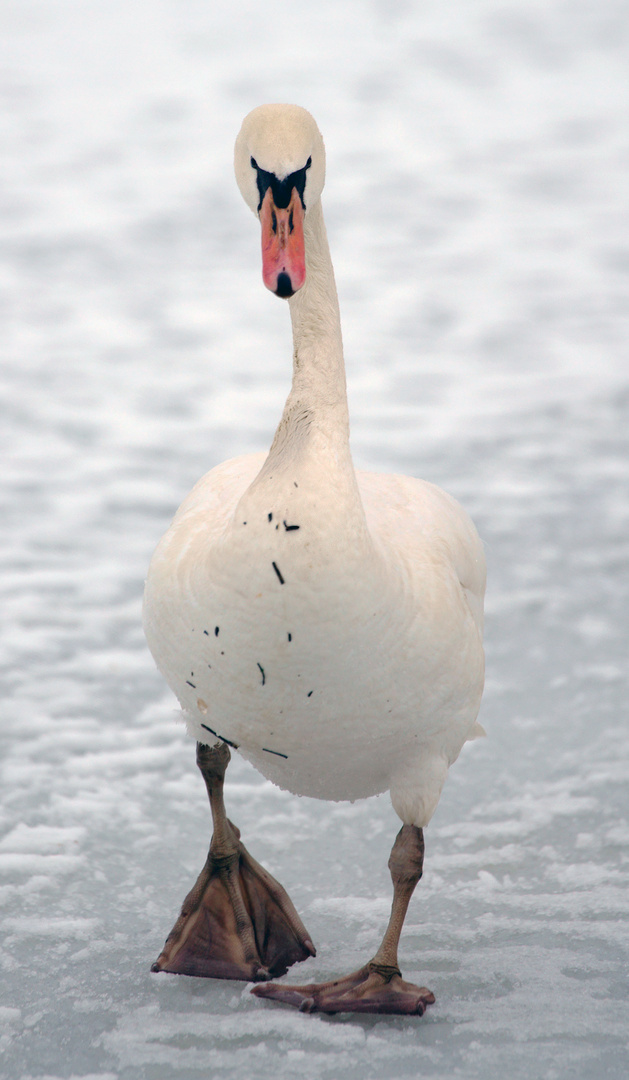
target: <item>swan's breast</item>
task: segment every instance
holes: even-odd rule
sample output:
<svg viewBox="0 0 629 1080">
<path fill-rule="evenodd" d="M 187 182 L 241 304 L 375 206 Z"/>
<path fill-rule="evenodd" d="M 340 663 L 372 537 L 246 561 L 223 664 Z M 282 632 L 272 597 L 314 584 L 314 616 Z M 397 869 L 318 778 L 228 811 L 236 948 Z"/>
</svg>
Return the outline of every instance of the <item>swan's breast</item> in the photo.
<svg viewBox="0 0 629 1080">
<path fill-rule="evenodd" d="M 440 502 L 431 485 L 422 495 L 431 512 L 415 505 L 419 528 L 408 508 L 418 496 L 392 478 L 360 477 L 366 513 L 374 537 L 364 538 L 355 522 L 348 527 L 340 511 L 336 516 L 294 484 L 275 494 L 257 491 L 249 498 L 249 482 L 264 458 L 253 459 L 237 459 L 204 478 L 185 501 L 153 558 L 146 587 L 145 628 L 155 659 L 185 709 L 190 733 L 203 742 L 220 736 L 235 744 L 266 776 L 296 792 L 326 798 L 355 798 L 387 789 L 392 775 L 412 753 L 426 755 L 434 743 L 450 760 L 455 758 L 473 723 L 482 685 L 482 652 L 479 634 L 450 553 L 454 540 L 438 522 Z"/>
</svg>

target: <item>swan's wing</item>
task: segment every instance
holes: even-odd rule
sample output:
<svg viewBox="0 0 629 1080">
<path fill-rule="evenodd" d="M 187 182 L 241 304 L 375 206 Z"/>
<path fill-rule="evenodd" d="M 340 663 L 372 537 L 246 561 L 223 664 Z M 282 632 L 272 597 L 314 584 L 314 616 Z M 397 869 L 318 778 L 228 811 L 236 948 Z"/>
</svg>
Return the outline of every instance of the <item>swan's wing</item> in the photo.
<svg viewBox="0 0 629 1080">
<path fill-rule="evenodd" d="M 358 472 L 357 477 L 370 532 L 389 547 L 393 547 L 412 564 L 415 553 L 418 559 L 428 550 L 441 557 L 442 561 L 450 564 L 463 590 L 478 628 L 482 631 L 486 568 L 483 546 L 474 525 L 469 516 L 456 500 L 434 484 L 407 476 Z"/>
<path fill-rule="evenodd" d="M 209 552 L 225 531 L 243 494 L 259 471 L 267 455 L 263 454 L 244 455 L 229 460 L 216 467 L 202 477 L 183 501 L 153 554 L 149 568 L 144 592 L 144 614 L 145 630 L 150 641 L 148 626 L 154 616 L 158 623 L 161 618 L 164 601 L 169 595 L 180 568 L 184 566 L 192 553 L 200 551 Z"/>
<path fill-rule="evenodd" d="M 240 499 L 260 470 L 266 458 L 266 452 L 242 455 L 224 462 L 208 472 L 198 481 L 180 505 L 170 528 L 191 527 L 193 522 L 202 522 L 204 529 L 209 530 L 210 536 L 221 532 L 231 517 Z"/>
</svg>

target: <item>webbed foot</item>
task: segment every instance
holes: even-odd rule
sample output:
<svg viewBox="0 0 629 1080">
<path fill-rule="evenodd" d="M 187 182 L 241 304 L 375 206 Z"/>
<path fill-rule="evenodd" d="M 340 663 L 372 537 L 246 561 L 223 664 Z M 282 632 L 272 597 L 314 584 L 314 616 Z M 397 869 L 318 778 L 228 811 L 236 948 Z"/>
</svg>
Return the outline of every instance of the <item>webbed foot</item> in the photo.
<svg viewBox="0 0 629 1080">
<path fill-rule="evenodd" d="M 225 857 L 210 854 L 197 882 L 184 901 L 181 913 L 165 943 L 163 951 L 150 969 L 154 972 L 164 971 L 195 976 L 259 981 L 282 976 L 293 963 L 315 955 L 315 949 L 288 895 L 280 884 L 253 859 L 239 839 L 239 831 L 230 822 L 235 850 Z"/>
<path fill-rule="evenodd" d="M 322 1012 L 332 1014 L 340 1012 L 355 1012 L 379 1014 L 423 1015 L 427 1007 L 435 1001 L 434 994 L 425 987 L 420 988 L 402 979 L 398 968 L 387 968 L 374 961 L 352 974 L 330 982 L 297 986 L 268 983 L 253 988 L 252 993 L 260 997 L 272 999 L 295 1007 L 304 1012 Z"/>
<path fill-rule="evenodd" d="M 314 946 L 286 891 L 249 853 L 240 840 L 240 832 L 226 817 L 223 799 L 223 781 L 231 753 L 225 742 L 213 747 L 197 743 L 197 762 L 207 787 L 214 827 L 207 861 L 194 887 L 184 901 L 180 915 L 151 970 L 205 977 L 259 981 L 282 976 L 293 963 L 315 955 Z"/>
</svg>

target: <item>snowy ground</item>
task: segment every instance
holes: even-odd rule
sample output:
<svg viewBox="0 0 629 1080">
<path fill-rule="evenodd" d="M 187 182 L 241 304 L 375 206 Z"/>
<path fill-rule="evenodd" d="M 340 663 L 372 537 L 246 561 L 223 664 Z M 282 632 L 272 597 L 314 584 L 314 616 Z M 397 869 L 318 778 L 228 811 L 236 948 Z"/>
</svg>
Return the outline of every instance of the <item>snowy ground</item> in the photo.
<svg viewBox="0 0 629 1080">
<path fill-rule="evenodd" d="M 313 1080 L 429 1077 L 501 1080 L 625 1079 L 629 1070 L 628 947 L 629 828 L 627 698 L 629 516 L 628 207 L 629 13 L 621 0 L 315 0 L 258 4 L 218 0 L 6 0 L 0 6 L 3 186 L 0 202 L 2 306 L 2 602 L 2 804 L 0 810 L 0 1077 L 104 1080 L 298 1077 Z M 289 312 L 261 287 L 257 229 L 231 178 L 231 147 L 243 114 L 265 100 L 297 100 L 315 113 L 329 148 L 326 212 L 342 302 L 356 464 L 415 473 L 443 484 L 471 509 L 486 543 L 489 563 L 487 688 L 481 718 L 491 737 L 467 747 L 452 772 L 427 838 L 426 872 L 410 911 L 400 953 L 406 975 L 433 988 L 438 1001 L 423 1019 L 308 1017 L 252 998 L 242 984 L 150 975 L 148 970 L 206 853 L 210 820 L 193 750 L 143 642 L 139 618 L 142 581 L 151 552 L 180 499 L 203 471 L 229 455 L 267 446 L 289 385 Z M 288 888 L 320 951 L 291 979 L 326 977 L 357 967 L 375 948 L 387 916 L 391 888 L 385 863 L 398 824 L 387 797 L 349 806 L 292 799 L 235 759 L 228 777 L 229 810 L 250 848 Z"/>
</svg>

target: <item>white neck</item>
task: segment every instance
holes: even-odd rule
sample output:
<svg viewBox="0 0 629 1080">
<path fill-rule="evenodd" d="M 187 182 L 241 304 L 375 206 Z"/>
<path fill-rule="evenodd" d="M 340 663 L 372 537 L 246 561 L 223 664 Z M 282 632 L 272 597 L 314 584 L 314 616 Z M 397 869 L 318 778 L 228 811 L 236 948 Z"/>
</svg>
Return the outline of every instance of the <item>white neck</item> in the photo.
<svg viewBox="0 0 629 1080">
<path fill-rule="evenodd" d="M 277 469 L 287 457 L 293 462 L 307 452 L 313 440 L 322 451 L 325 447 L 332 452 L 338 464 L 353 471 L 349 449 L 349 422 L 339 309 L 334 277 L 321 205 L 320 200 L 309 209 L 304 222 L 306 261 L 306 279 L 303 288 L 289 300 L 293 334 L 293 382 L 263 473 Z"/>
<path fill-rule="evenodd" d="M 319 201 L 309 209 L 304 225 L 306 260 L 306 278 L 303 288 L 289 300 L 293 330 L 293 382 L 270 451 L 261 470 L 245 496 L 248 506 L 259 499 L 270 510 L 269 494 L 273 492 L 281 501 L 282 508 L 299 504 L 301 519 L 305 522 L 309 513 L 316 525 L 319 541 L 323 544 L 322 507 L 336 507 L 343 523 L 341 530 L 338 526 L 338 518 L 331 514 L 329 524 L 331 541 L 337 546 L 342 540 L 357 559 L 372 547 L 349 447 L 349 420 L 338 301 L 321 206 Z"/>
</svg>

